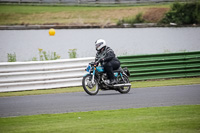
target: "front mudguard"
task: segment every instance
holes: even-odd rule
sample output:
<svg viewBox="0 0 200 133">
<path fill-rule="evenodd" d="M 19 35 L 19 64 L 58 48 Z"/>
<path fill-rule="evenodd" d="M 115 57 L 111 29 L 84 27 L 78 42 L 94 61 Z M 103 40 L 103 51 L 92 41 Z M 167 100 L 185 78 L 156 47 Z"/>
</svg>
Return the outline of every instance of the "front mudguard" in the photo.
<svg viewBox="0 0 200 133">
<path fill-rule="evenodd" d="M 86 75 L 91 75 L 92 77 L 92 74 L 88 73 L 83 76 L 84 77 L 88 76 Z"/>
</svg>

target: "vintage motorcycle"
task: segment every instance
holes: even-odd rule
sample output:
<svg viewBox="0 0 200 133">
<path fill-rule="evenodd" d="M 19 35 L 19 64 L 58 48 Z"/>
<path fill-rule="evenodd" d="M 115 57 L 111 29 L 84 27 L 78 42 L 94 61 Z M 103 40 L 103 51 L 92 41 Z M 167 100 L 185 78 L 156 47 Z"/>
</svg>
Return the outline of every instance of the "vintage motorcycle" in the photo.
<svg viewBox="0 0 200 133">
<path fill-rule="evenodd" d="M 86 93 L 90 95 L 95 95 L 99 92 L 100 88 L 102 90 L 113 90 L 118 91 L 123 94 L 127 93 L 129 92 L 131 88 L 131 84 L 128 77 L 130 76 L 130 73 L 128 69 L 127 68 L 123 68 L 122 70 L 121 66 L 118 70 L 114 70 L 114 76 L 115 74 L 117 84 L 111 85 L 109 84 L 110 80 L 108 79 L 107 75 L 104 71 L 104 68 L 101 66 L 99 66 L 95 65 L 99 63 L 99 61 L 96 62 L 93 62 L 89 63 L 89 64 L 85 70 L 89 73 L 85 75 L 84 74 L 82 81 L 82 85 Z"/>
</svg>

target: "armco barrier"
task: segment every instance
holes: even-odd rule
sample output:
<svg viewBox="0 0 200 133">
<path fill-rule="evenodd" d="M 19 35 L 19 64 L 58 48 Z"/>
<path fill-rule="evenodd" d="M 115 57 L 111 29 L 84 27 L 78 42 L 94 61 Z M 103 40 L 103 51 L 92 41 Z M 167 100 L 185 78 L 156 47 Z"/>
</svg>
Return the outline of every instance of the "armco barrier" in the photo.
<svg viewBox="0 0 200 133">
<path fill-rule="evenodd" d="M 94 61 L 94 56 L 89 58 L 84 58 L 70 59 L 51 61 L 44 61 L 24 62 L 4 63 L 0 63 L 0 92 L 17 91 L 28 90 L 57 88 L 73 86 L 80 86 L 81 84 L 82 76 L 87 72 L 83 71 L 89 62 Z M 127 66 L 131 74 L 130 81 L 143 80 L 164 78 L 189 77 L 194 76 L 200 76 L 200 50 L 195 52 L 170 53 L 164 54 L 138 55 L 128 56 L 122 56 L 118 57 L 120 60 L 122 68 Z"/>
<path fill-rule="evenodd" d="M 27 90 L 42 89 L 57 88 L 73 86 L 80 86 L 81 84 L 82 76 L 86 73 L 84 70 L 88 64 L 89 62 L 94 61 L 94 57 L 89 57 L 91 58 L 86 58 L 68 59 L 52 61 L 44 61 L 24 62 L 2 63 L 0 63 L 0 92 L 17 91 Z"/>
<path fill-rule="evenodd" d="M 127 67 L 130 71 L 131 75 L 130 79 L 131 81 L 142 80 L 154 79 L 165 78 L 187 77 L 196 76 L 200 76 L 200 51 L 197 51 L 193 52 L 188 52 L 174 53 L 158 54 L 144 55 L 124 56 L 118 57 L 120 60 L 122 68 L 123 67 Z"/>
</svg>

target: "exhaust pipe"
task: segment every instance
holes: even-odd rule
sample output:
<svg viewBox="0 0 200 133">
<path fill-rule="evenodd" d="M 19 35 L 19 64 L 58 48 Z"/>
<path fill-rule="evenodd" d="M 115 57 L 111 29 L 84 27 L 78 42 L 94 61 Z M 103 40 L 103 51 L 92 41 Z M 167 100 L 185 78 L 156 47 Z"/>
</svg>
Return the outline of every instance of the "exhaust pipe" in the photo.
<svg viewBox="0 0 200 133">
<path fill-rule="evenodd" d="M 114 87 L 130 87 L 131 85 L 131 83 L 128 83 L 124 84 L 115 84 Z"/>
</svg>

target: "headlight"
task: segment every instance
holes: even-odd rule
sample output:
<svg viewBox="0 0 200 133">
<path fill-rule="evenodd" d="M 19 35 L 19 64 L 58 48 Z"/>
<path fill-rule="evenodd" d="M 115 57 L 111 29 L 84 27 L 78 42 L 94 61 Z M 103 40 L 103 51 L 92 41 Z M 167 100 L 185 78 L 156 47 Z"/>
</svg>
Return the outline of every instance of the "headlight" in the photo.
<svg viewBox="0 0 200 133">
<path fill-rule="evenodd" d="M 88 72 L 90 71 L 91 67 L 89 64 L 85 70 Z"/>
</svg>

